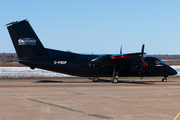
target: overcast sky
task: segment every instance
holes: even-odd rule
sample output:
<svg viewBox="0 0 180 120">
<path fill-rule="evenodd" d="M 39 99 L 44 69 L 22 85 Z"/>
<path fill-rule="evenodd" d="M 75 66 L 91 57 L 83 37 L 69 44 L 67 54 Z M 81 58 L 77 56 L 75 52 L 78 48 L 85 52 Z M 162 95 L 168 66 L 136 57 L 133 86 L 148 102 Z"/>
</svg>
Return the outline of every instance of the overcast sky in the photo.
<svg viewBox="0 0 180 120">
<path fill-rule="evenodd" d="M 15 21 L 19 21 L 24 19 L 28 20 L 43 44 L 47 48 L 76 52 L 77 53 L 87 53 L 102 54 L 110 53 L 115 54 L 119 53 L 121 44 L 123 47 L 123 53 L 139 52 L 143 43 L 145 43 L 145 52 L 148 54 L 180 54 L 180 0 L 46 0 L 0 0 L 0 53 L 14 53 L 15 51 L 13 46 L 5 24 Z"/>
</svg>

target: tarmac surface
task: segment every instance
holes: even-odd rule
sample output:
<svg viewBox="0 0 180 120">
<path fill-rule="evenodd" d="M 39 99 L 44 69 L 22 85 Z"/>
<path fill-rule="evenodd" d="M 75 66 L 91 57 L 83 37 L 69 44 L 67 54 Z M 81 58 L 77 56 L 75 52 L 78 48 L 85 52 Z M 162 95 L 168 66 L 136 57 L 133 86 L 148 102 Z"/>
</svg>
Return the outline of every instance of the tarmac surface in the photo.
<svg viewBox="0 0 180 120">
<path fill-rule="evenodd" d="M 114 84 L 110 82 L 110 78 L 102 78 L 99 82 L 93 83 L 90 79 L 86 78 L 68 78 L 46 79 L 0 79 L 0 120 L 173 120 L 180 111 L 180 77 L 170 77 L 167 82 L 161 82 L 162 77 L 154 77 L 139 79 L 141 78 L 131 78 L 120 78 L 118 83 Z M 180 120 L 179 116 L 176 120 Z"/>
</svg>

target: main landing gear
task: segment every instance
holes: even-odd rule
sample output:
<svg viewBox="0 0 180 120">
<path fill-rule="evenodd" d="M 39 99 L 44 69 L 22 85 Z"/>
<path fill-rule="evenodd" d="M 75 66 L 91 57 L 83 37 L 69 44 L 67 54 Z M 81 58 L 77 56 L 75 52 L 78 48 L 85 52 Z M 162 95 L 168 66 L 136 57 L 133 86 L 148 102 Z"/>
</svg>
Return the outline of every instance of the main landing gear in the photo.
<svg viewBox="0 0 180 120">
<path fill-rule="evenodd" d="M 167 78 L 165 76 L 162 80 L 162 82 L 167 82 Z"/>
<path fill-rule="evenodd" d="M 118 78 L 119 72 L 116 71 L 116 66 L 114 66 L 113 71 L 113 76 L 111 80 L 112 83 L 117 83 L 118 82 Z"/>
<path fill-rule="evenodd" d="M 111 81 L 113 83 L 117 83 L 118 82 L 118 78 L 112 78 Z"/>
<path fill-rule="evenodd" d="M 98 82 L 99 78 L 97 77 L 95 77 L 91 80 L 94 82 Z"/>
<path fill-rule="evenodd" d="M 113 76 L 111 80 L 112 83 L 118 83 L 118 78 L 119 72 L 118 71 L 120 70 L 116 71 L 116 66 L 114 66 L 113 71 L 113 75 L 111 76 Z M 98 82 L 99 78 L 97 77 L 95 77 L 91 80 L 94 82 Z"/>
</svg>

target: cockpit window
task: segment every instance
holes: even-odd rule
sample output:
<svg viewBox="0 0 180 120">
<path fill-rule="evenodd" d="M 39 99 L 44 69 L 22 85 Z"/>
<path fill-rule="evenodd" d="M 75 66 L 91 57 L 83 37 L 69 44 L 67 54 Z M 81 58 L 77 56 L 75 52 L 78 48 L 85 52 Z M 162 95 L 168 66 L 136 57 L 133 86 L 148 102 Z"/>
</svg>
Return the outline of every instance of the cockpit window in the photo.
<svg viewBox="0 0 180 120">
<path fill-rule="evenodd" d="M 160 60 L 156 60 L 155 63 L 156 65 L 163 64 L 165 63 Z"/>
</svg>

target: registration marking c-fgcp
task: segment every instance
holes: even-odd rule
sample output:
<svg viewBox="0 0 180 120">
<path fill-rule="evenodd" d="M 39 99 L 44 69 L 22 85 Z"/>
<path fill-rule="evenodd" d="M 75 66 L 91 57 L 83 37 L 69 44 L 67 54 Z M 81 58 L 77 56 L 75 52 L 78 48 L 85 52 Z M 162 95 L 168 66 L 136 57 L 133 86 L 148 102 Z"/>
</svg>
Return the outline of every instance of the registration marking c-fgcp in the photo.
<svg viewBox="0 0 180 120">
<path fill-rule="evenodd" d="M 67 61 L 54 61 L 54 64 L 67 64 Z"/>
</svg>

